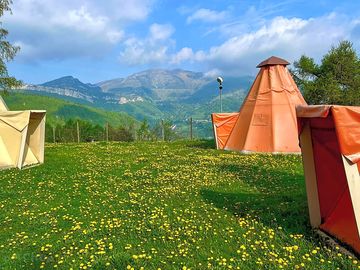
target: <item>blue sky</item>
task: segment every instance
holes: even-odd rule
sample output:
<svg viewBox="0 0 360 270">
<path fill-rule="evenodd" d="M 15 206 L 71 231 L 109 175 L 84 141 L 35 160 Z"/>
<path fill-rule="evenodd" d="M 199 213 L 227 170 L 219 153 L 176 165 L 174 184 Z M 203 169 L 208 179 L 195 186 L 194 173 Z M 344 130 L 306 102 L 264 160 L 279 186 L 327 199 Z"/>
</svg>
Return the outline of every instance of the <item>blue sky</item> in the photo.
<svg viewBox="0 0 360 270">
<path fill-rule="evenodd" d="M 94 83 L 109 79 L 123 77 L 142 70 L 152 68 L 180 68 L 203 72 L 210 76 L 231 76 L 252 75 L 257 73 L 256 64 L 273 54 L 292 62 L 304 54 L 312 57 L 319 61 L 329 48 L 344 39 L 352 41 L 356 49 L 360 50 L 360 1 L 345 1 L 321 0 L 317 1 L 289 0 L 280 1 L 270 0 L 253 1 L 211 0 L 204 1 L 148 0 L 109 0 L 105 1 L 87 0 L 16 0 L 12 6 L 12 14 L 7 14 L 2 18 L 3 26 L 9 30 L 9 41 L 20 46 L 21 50 L 13 61 L 8 65 L 10 74 L 28 83 L 40 83 L 67 75 L 72 75 L 84 82 Z"/>
</svg>

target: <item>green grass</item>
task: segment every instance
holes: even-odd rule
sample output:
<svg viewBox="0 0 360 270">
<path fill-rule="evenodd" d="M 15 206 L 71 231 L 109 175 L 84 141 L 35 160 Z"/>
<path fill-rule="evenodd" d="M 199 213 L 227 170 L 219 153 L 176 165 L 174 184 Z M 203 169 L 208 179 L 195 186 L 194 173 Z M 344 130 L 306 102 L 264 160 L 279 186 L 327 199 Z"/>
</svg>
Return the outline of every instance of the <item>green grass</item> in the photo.
<svg viewBox="0 0 360 270">
<path fill-rule="evenodd" d="M 212 142 L 204 141 L 166 143 L 158 142 L 71 144 L 47 145 L 45 165 L 21 171 L 15 169 L 2 171 L 0 177 L 0 269 L 164 269 L 297 269 L 350 269 L 357 266 L 358 261 L 326 246 L 316 237 L 309 226 L 301 158 L 297 156 L 247 155 L 213 150 Z"/>
</svg>

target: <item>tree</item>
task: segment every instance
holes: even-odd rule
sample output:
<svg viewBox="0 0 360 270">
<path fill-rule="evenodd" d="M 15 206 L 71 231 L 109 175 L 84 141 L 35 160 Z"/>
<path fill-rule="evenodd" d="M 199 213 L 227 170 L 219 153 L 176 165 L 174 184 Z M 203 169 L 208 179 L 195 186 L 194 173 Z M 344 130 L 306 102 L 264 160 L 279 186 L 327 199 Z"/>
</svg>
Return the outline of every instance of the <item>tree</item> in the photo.
<svg viewBox="0 0 360 270">
<path fill-rule="evenodd" d="M 159 121 L 157 125 L 155 125 L 151 131 L 151 133 L 154 141 L 155 140 L 161 140 L 163 139 L 163 135 L 162 132 L 164 132 L 164 140 L 166 141 L 170 141 L 178 139 L 179 137 L 176 133 L 175 131 L 176 125 L 173 125 L 172 121 L 168 120 L 162 120 L 164 121 Z"/>
<path fill-rule="evenodd" d="M 109 140 L 112 141 L 123 141 L 127 142 L 134 141 L 133 134 L 129 129 L 122 126 L 119 126 L 116 128 L 110 125 L 108 126 L 109 132 Z"/>
<path fill-rule="evenodd" d="M 293 64 L 295 68 L 292 72 L 297 84 L 303 92 L 305 100 L 310 104 L 328 104 L 351 105 L 360 105 L 360 60 L 350 41 L 341 41 L 337 47 L 332 47 L 329 52 L 325 55 L 323 57 L 320 65 L 316 64 L 313 58 L 308 57 L 304 55 L 297 61 Z"/>
<path fill-rule="evenodd" d="M 14 46 L 9 42 L 6 39 L 8 32 L 7 30 L 1 27 L 2 23 L 0 21 L 0 91 L 5 92 L 9 89 L 20 86 L 21 82 L 13 77 L 9 76 L 8 71 L 5 63 L 11 61 L 15 56 L 18 51 L 19 51 L 20 47 Z M 12 4 L 12 0 L 0 0 L 0 18 L 6 11 L 11 12 L 10 4 Z"/>
<path fill-rule="evenodd" d="M 149 140 L 150 138 L 150 127 L 148 123 L 147 119 L 144 119 L 140 126 L 140 128 L 139 128 L 137 133 L 138 133 L 139 140 Z"/>
</svg>

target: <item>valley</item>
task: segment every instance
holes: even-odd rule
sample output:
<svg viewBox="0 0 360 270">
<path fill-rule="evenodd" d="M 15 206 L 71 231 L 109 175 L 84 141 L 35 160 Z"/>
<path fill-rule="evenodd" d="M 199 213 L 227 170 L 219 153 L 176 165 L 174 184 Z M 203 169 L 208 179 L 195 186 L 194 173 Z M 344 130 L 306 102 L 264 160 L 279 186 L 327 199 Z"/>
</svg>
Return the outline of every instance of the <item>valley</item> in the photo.
<svg viewBox="0 0 360 270">
<path fill-rule="evenodd" d="M 66 76 L 38 85 L 24 84 L 18 92 L 28 94 L 58 98 L 68 101 L 113 112 L 120 112 L 125 113 L 139 121 L 147 120 L 152 126 L 162 119 L 171 120 L 177 128 L 176 132 L 181 136 L 187 136 L 188 130 L 188 118 L 193 118 L 197 137 L 207 138 L 212 136 L 212 128 L 210 122 L 210 113 L 220 111 L 219 91 L 216 79 L 207 77 L 202 72 L 195 72 L 178 69 L 173 70 L 157 69 L 152 69 L 136 73 L 124 78 L 117 78 L 93 84 L 83 82 L 72 76 Z M 230 112 L 238 110 L 251 85 L 253 78 L 249 76 L 242 77 L 231 77 L 225 78 L 223 93 L 223 104 L 224 112 Z"/>
</svg>

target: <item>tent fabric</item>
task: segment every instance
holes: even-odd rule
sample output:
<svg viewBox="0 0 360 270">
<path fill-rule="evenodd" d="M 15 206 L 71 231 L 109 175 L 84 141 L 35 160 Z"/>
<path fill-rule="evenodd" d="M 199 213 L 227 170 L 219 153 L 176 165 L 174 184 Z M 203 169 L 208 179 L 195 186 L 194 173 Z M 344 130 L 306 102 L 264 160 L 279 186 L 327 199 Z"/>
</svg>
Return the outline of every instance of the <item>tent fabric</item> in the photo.
<svg viewBox="0 0 360 270">
<path fill-rule="evenodd" d="M 223 149 L 238 117 L 239 113 L 214 113 L 211 115 L 212 119 L 213 127 L 216 143 L 217 149 Z"/>
<path fill-rule="evenodd" d="M 349 154 L 353 157 L 357 155 L 360 143 L 360 107 L 355 107 L 333 106 L 326 105 L 324 106 L 300 106 L 296 108 L 299 124 L 300 144 L 302 145 L 304 168 L 307 185 L 307 192 L 309 205 L 310 219 L 315 208 L 313 203 L 309 201 L 309 197 L 317 197 L 317 203 L 319 206 L 319 210 L 320 223 L 312 227 L 318 227 L 324 231 L 351 246 L 356 252 L 360 253 L 360 239 L 359 235 L 360 227 L 360 218 L 356 216 L 356 208 L 359 204 L 360 197 L 354 194 L 359 194 L 360 190 L 356 189 L 356 185 L 360 180 L 359 168 L 360 161 L 356 159 L 345 159 L 341 158 Z M 351 166 L 355 166 L 355 175 L 354 173 L 351 180 L 347 174 L 348 166 L 349 161 Z M 311 178 L 309 171 L 311 166 L 305 164 L 309 164 L 309 160 L 313 160 L 314 179 Z M 305 128 L 309 128 L 310 132 L 309 142 L 308 143 L 303 135 Z M 312 148 L 312 156 L 305 154 L 307 142 Z M 316 182 L 315 189 L 310 182 Z"/>
<path fill-rule="evenodd" d="M 15 167 L 21 168 L 25 166 L 40 164 L 44 162 L 45 125 L 46 111 L 34 111 L 30 110 L 24 111 L 9 111 L 3 99 L 0 96 L 0 169 Z"/>
<path fill-rule="evenodd" d="M 245 152 L 289 153 L 300 153 L 300 149 L 298 145 L 295 105 L 306 105 L 305 101 L 286 67 L 287 61 L 279 58 L 275 59 L 271 58 L 261 62 L 261 68 L 242 106 L 239 111 L 237 120 L 232 130 L 227 139 L 223 139 L 226 143 L 223 149 Z"/>
<path fill-rule="evenodd" d="M 339 142 L 341 153 L 342 154 L 353 163 L 358 163 L 360 159 L 360 107 L 338 106 L 322 105 L 324 106 L 298 106 L 296 109 L 298 117 L 303 118 L 320 117 L 324 118 L 331 114 L 333 117 L 336 128 L 336 131 Z"/>
<path fill-rule="evenodd" d="M 8 108 L 6 104 L 0 95 L 0 111 L 8 111 Z"/>
<path fill-rule="evenodd" d="M 8 111 L 6 112 L 1 112 L 0 117 L 0 121 L 12 127 L 21 132 L 24 128 L 28 125 L 31 111 Z"/>
</svg>

